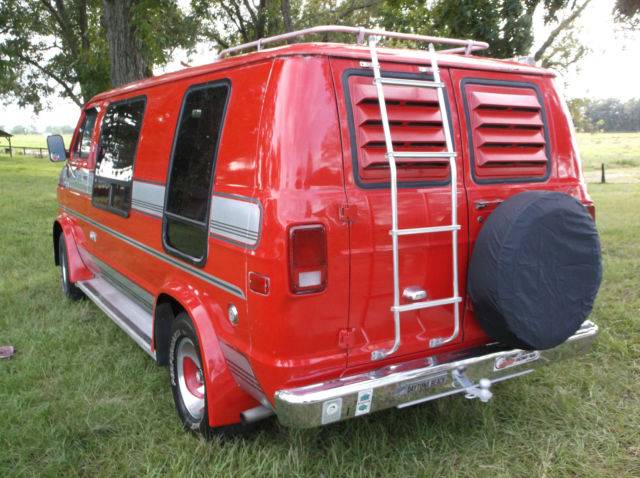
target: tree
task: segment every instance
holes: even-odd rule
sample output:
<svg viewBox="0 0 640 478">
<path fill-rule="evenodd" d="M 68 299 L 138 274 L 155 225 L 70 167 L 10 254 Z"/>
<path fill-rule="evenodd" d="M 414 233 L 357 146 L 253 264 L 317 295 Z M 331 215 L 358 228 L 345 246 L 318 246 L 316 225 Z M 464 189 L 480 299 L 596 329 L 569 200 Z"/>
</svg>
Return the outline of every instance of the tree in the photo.
<svg viewBox="0 0 640 478">
<path fill-rule="evenodd" d="M 606 131 L 609 132 L 635 132 L 640 131 L 640 98 L 623 101 L 613 98 L 595 100 L 586 98 L 580 98 L 569 100 L 569 107 L 576 127 L 579 131 L 590 132 Z"/>
<path fill-rule="evenodd" d="M 631 29 L 638 28 L 640 25 L 640 0 L 616 0 L 614 8 L 614 16 L 616 20 Z"/>
<path fill-rule="evenodd" d="M 26 134 L 28 134 L 36 132 L 35 128 L 33 126 L 29 126 L 17 125 L 12 128 L 11 133 L 15 135 Z"/>
<path fill-rule="evenodd" d="M 534 53 L 534 57 L 544 68 L 552 68 L 560 70 L 566 70 L 572 65 L 577 63 L 589 52 L 589 48 L 580 42 L 576 36 L 576 27 L 577 21 L 587 7 L 591 2 L 591 0 L 572 0 L 566 8 L 556 14 L 554 26 L 543 43 Z"/>
<path fill-rule="evenodd" d="M 5 99 L 16 100 L 21 107 L 30 104 L 37 112 L 43 107 L 43 98 L 57 91 L 79 105 L 98 92 L 108 88 L 108 64 L 106 60 L 106 45 L 100 34 L 98 0 L 42 0 L 38 1 L 18 0 L 4 0 L 0 6 L 0 95 Z"/>
<path fill-rule="evenodd" d="M 111 86 L 117 86 L 151 76 L 153 66 L 166 64 L 176 47 L 192 48 L 196 42 L 198 30 L 198 21 L 196 17 L 183 14 L 175 0 L 103 0 L 103 24 L 109 49 L 109 55 Z"/>
<path fill-rule="evenodd" d="M 558 11 L 567 6 L 568 0 L 423 0 L 417 2 L 412 0 L 387 0 L 383 9 L 382 22 L 386 28 L 409 32 L 421 33 L 460 38 L 471 38 L 490 43 L 490 48 L 481 54 L 501 58 L 506 58 L 529 54 L 533 41 L 532 24 L 536 8 L 543 8 L 545 23 L 553 22 Z"/>
<path fill-rule="evenodd" d="M 355 24 L 372 27 L 376 22 L 379 8 L 384 0 L 215 0 L 192 0 L 192 7 L 197 16 L 205 19 L 202 30 L 203 36 L 215 42 L 219 48 L 227 48 L 235 44 L 249 42 L 268 36 L 321 24 Z"/>
<path fill-rule="evenodd" d="M 57 92 L 80 106 L 94 95 L 109 88 L 114 84 L 139 79 L 150 74 L 153 65 L 165 63 L 175 48 L 194 46 L 197 31 L 194 17 L 183 15 L 174 0 L 1 0 L 0 5 L 0 98 L 7 101 L 15 101 L 21 106 L 32 105 L 36 111 L 41 110 L 47 96 Z M 109 48 L 108 38 L 116 39 L 124 31 L 129 33 L 123 48 Z M 143 67 L 130 70 L 128 60 L 132 55 Z M 106 3 L 114 4 L 108 15 L 104 8 Z M 110 51 L 114 61 L 110 62 Z M 126 59 L 122 63 L 115 59 Z M 111 82 L 111 72 L 115 81 Z"/>
</svg>

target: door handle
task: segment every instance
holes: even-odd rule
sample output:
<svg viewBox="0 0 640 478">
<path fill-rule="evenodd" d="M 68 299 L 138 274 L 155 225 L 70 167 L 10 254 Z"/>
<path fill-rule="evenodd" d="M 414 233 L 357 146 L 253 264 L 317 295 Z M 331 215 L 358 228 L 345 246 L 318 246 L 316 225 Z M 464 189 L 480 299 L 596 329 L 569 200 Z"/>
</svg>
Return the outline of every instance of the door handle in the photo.
<svg viewBox="0 0 640 478">
<path fill-rule="evenodd" d="M 497 200 L 480 200 L 475 202 L 475 206 L 476 210 L 480 210 L 485 209 L 491 206 L 497 206 L 504 201 L 500 199 Z"/>
</svg>

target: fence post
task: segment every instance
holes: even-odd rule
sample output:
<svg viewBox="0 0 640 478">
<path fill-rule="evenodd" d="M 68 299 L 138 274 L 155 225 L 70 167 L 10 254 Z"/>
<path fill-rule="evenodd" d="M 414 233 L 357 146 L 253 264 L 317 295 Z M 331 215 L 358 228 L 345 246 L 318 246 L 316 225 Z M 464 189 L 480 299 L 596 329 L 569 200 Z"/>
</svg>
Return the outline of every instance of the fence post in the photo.
<svg viewBox="0 0 640 478">
<path fill-rule="evenodd" d="M 606 183 L 605 168 L 605 164 L 603 163 L 601 163 L 601 182 L 602 184 Z"/>
</svg>

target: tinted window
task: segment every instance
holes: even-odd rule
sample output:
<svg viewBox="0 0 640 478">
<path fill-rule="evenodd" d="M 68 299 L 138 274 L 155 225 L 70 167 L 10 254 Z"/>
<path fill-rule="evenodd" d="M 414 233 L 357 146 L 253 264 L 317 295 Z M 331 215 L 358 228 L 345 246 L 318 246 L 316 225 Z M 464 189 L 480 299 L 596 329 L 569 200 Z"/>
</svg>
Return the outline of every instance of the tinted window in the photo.
<svg viewBox="0 0 640 478">
<path fill-rule="evenodd" d="M 186 93 L 177 130 L 168 183 L 168 189 L 165 212 L 165 242 L 169 250 L 174 252 L 197 263 L 203 263 L 205 258 L 208 233 L 208 223 L 207 216 L 209 207 L 214 167 L 229 89 L 226 83 L 195 87 Z"/>
<path fill-rule="evenodd" d="M 135 99 L 110 105 L 105 114 L 102 124 L 99 149 L 97 155 L 94 181 L 93 200 L 94 205 L 125 214 L 129 212 L 131 201 L 131 187 L 133 172 L 133 166 L 136 154 L 144 112 L 145 102 L 143 98 Z"/>
<path fill-rule="evenodd" d="M 75 146 L 74 151 L 78 157 L 83 159 L 88 157 L 90 152 L 92 135 L 97 117 L 97 110 L 93 108 L 86 111 L 84 120 L 79 131 Z"/>
</svg>

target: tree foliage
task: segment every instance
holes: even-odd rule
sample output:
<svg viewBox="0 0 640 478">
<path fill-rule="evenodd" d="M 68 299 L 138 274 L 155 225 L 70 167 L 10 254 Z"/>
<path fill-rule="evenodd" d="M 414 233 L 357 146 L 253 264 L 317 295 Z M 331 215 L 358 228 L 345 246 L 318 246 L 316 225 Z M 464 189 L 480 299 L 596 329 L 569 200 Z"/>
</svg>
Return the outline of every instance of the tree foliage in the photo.
<svg viewBox="0 0 640 478">
<path fill-rule="evenodd" d="M 548 66 L 561 67 L 579 59 L 585 52 L 572 36 L 567 34 L 590 0 L 522 0 L 308 0 L 192 0 L 193 7 L 201 18 L 206 18 L 204 34 L 223 48 L 239 43 L 252 41 L 262 37 L 319 24 L 346 24 L 379 27 L 399 31 L 460 38 L 471 38 L 488 42 L 492 47 L 483 54 L 503 58 L 525 55 L 530 52 L 533 41 L 533 18 L 537 8 L 542 8 L 544 23 L 555 26 L 550 36 L 538 53 L 538 57 Z"/>
<path fill-rule="evenodd" d="M 100 30 L 99 0 L 56 0 L 54 4 L 48 0 L 35 1 L 19 0 L 3 0 L 0 6 L 0 96 L 16 100 L 21 105 L 32 104 L 37 112 L 42 106 L 42 99 L 57 90 L 80 106 L 86 98 L 109 87 L 106 44 Z"/>
<path fill-rule="evenodd" d="M 578 131 L 589 132 L 597 132 L 601 131 L 612 132 L 636 132 L 640 131 L 640 98 L 623 101 L 614 98 L 593 100 L 586 98 L 579 98 L 568 101 L 569 107 L 576 127 Z"/>
<path fill-rule="evenodd" d="M 43 99 L 57 91 L 80 105 L 99 91 L 149 75 L 153 66 L 165 64 L 176 47 L 191 49 L 197 40 L 212 40 L 220 49 L 284 32 L 320 24 L 345 24 L 462 38 L 472 38 L 489 42 L 492 48 L 483 54 L 504 58 L 529 54 L 533 42 L 532 29 L 534 12 L 542 10 L 545 24 L 552 30 L 536 53 L 536 58 L 545 66 L 563 69 L 578 61 L 587 51 L 574 34 L 575 22 L 591 0 L 190 0 L 190 14 L 183 13 L 175 0 L 0 0 L 0 99 L 16 101 L 21 105 L 32 105 L 38 111 L 43 105 Z M 619 18 L 636 18 L 639 0 L 617 0 L 616 11 Z M 343 36 L 325 36 L 320 39 L 345 40 Z"/>
<path fill-rule="evenodd" d="M 205 37 L 215 42 L 222 49 L 240 43 L 244 43 L 285 32 L 323 24 L 356 24 L 366 26 L 374 26 L 384 0 L 212 0 L 192 0 L 192 7 L 197 16 L 203 19 L 202 32 Z"/>
<path fill-rule="evenodd" d="M 43 107 L 44 99 L 56 91 L 80 105 L 99 92 L 111 88 L 109 52 L 107 41 L 107 31 L 111 25 L 105 23 L 103 0 L 1 0 L 0 5 L 0 98 L 7 101 L 16 101 L 20 106 L 31 105 L 37 112 Z M 145 65 L 145 73 L 150 74 L 152 65 L 165 64 L 175 47 L 191 47 L 195 42 L 196 36 L 195 19 L 182 14 L 174 0 L 136 0 L 130 10 L 129 20 L 134 43 Z M 117 0 L 113 2 L 120 7 L 128 2 Z"/>
<path fill-rule="evenodd" d="M 614 14 L 617 21 L 631 28 L 638 28 L 640 25 L 640 0 L 616 0 L 614 8 Z"/>
</svg>

